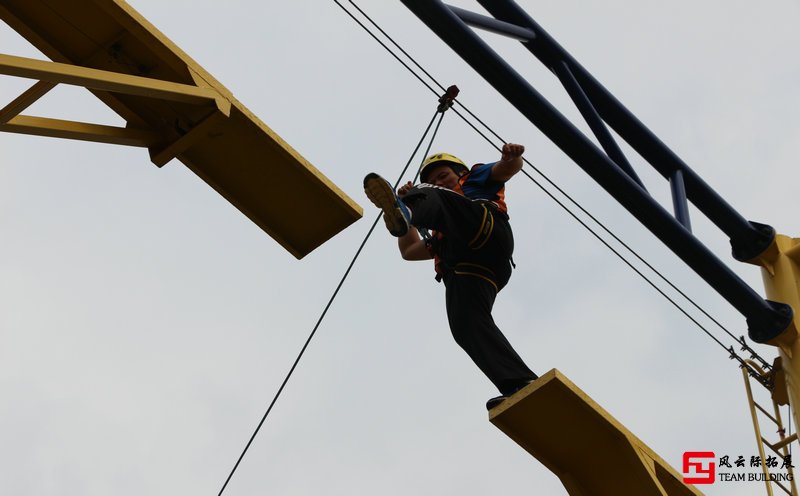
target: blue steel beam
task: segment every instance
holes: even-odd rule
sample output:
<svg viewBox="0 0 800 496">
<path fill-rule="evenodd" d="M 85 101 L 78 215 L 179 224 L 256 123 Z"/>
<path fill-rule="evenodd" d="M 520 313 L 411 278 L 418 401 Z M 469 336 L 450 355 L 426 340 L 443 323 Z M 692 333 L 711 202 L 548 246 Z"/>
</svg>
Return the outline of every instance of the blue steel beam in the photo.
<svg viewBox="0 0 800 496">
<path fill-rule="evenodd" d="M 751 222 L 745 219 L 687 165 L 583 67 L 517 4 L 512 0 L 476 0 L 489 12 L 498 19 L 529 28 L 537 34 L 535 39 L 523 45 L 544 64 L 552 69 L 561 61 L 566 62 L 604 120 L 668 181 L 676 170 L 680 170 L 683 175 L 687 197 L 700 211 L 729 237 L 734 258 L 740 261 L 746 261 L 756 257 L 772 243 L 775 233 L 771 227 Z"/>
<path fill-rule="evenodd" d="M 691 223 L 682 171 L 680 170 L 675 170 L 670 180 L 670 185 L 675 215 L 675 217 L 687 230 L 691 231 Z"/>
<path fill-rule="evenodd" d="M 553 69 L 584 118 L 587 122 L 600 143 L 610 158 L 638 184 L 646 191 L 646 188 L 626 158 L 589 99 L 565 62 L 560 62 Z"/>
<path fill-rule="evenodd" d="M 515 39 L 519 41 L 530 41 L 535 38 L 535 34 L 532 30 L 509 23 L 497 20 L 495 18 L 482 15 L 457 7 L 450 5 L 446 6 L 468 25 Z"/>
<path fill-rule="evenodd" d="M 787 328 L 792 318 L 791 308 L 787 305 L 765 300 L 735 274 L 623 171 L 601 150 L 556 109 L 464 23 L 461 19 L 439 0 L 400 0 L 516 108 L 656 236 L 746 318 L 751 339 L 763 343 L 775 337 Z M 483 0 L 484 7 L 497 17 L 491 6 L 514 3 L 501 0 Z M 741 220 L 739 227 L 752 229 L 752 225 L 727 206 Z M 502 20 L 522 25 L 519 20 L 501 16 Z M 541 36 L 537 29 L 537 37 L 527 45 L 539 43 Z M 693 185 L 701 184 L 713 192 L 705 183 L 695 181 Z M 730 224 L 736 224 L 736 218 Z"/>
</svg>

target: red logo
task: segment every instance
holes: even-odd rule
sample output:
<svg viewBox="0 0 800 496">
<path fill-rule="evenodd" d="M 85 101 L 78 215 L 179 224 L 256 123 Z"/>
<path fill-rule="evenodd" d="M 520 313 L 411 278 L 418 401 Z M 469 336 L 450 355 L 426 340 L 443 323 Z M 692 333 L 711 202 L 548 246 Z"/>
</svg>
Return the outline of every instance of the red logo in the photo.
<svg viewBox="0 0 800 496">
<path fill-rule="evenodd" d="M 684 475 L 683 482 L 691 484 L 711 484 L 715 482 L 716 475 L 715 470 L 715 461 L 716 457 L 714 452 L 685 452 L 683 455 L 683 473 Z"/>
</svg>

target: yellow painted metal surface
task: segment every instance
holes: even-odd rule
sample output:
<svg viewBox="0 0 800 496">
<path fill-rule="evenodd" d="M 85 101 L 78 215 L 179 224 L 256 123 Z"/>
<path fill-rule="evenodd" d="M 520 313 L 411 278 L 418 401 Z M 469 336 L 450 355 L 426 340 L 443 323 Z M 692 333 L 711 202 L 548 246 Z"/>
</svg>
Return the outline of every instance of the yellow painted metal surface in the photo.
<svg viewBox="0 0 800 496">
<path fill-rule="evenodd" d="M 39 81 L 23 93 L 0 110 L 0 124 L 4 124 L 19 114 L 53 88 L 56 84 L 43 81 Z"/>
<path fill-rule="evenodd" d="M 145 130 L 124 128 L 48 118 L 25 116 L 16 116 L 6 123 L 0 125 L 0 131 L 16 133 L 96 142 L 132 146 L 147 146 L 158 141 L 159 137 L 156 133 Z"/>
<path fill-rule="evenodd" d="M 40 80 L 34 87 L 0 110 L 0 130 L 144 146 L 149 148 L 151 160 L 160 166 L 176 157 L 299 259 L 361 217 L 361 208 L 245 107 L 222 85 L 125 2 L 121 0 L 4 0 L 0 5 L 0 18 L 56 63 L 0 55 L 0 73 Z M 46 92 L 54 84 L 76 84 L 84 86 L 127 121 L 128 133 L 119 128 L 44 119 L 17 114 Z"/>
<path fill-rule="evenodd" d="M 773 369 L 768 372 L 761 368 L 759 364 L 749 359 L 745 360 L 747 367 L 741 368 L 748 405 L 753 425 L 759 455 L 761 460 L 767 460 L 765 447 L 769 447 L 776 454 L 784 458 L 791 455 L 788 445 L 797 440 L 797 432 L 787 436 L 787 430 L 784 426 L 780 410 L 780 406 L 787 403 L 780 403 L 781 397 L 775 393 L 780 387 L 784 387 L 785 396 L 785 384 L 780 384 L 782 373 L 780 362 L 780 356 L 773 365 Z M 772 413 L 756 402 L 751 386 L 750 370 L 758 374 L 759 379 L 773 380 L 774 388 L 772 396 Z M 766 463 L 761 465 L 767 496 L 773 496 L 773 483 L 786 494 L 797 495 L 797 490 L 792 466 L 787 467 L 787 474 L 789 478 L 789 488 L 781 481 L 771 479 L 769 467 Z M 780 436 L 780 440 L 770 442 L 762 433 L 758 413 L 759 409 L 764 415 L 764 419 L 771 423 L 764 432 L 771 433 L 776 433 Z"/>
<path fill-rule="evenodd" d="M 82 86 L 88 89 L 148 97 L 158 99 L 200 104 L 219 101 L 224 113 L 229 114 L 230 102 L 221 96 L 219 92 L 211 88 L 198 87 L 193 84 L 182 84 L 145 77 L 129 75 L 111 71 L 93 69 L 64 63 L 50 62 L 4 54 L 0 54 L 0 74 L 37 79 L 42 81 Z"/>
<path fill-rule="evenodd" d="M 749 374 L 747 369 L 743 367 L 741 371 L 744 381 L 749 410 L 750 412 L 760 458 L 762 460 L 766 460 L 766 456 L 764 446 L 764 439 L 761 431 L 756 409 L 756 403 L 753 397 Z M 772 487 L 769 476 L 769 470 L 767 464 L 763 463 L 761 466 L 764 477 L 765 489 L 768 496 L 773 496 Z M 779 428 L 783 426 L 778 425 Z M 755 366 L 753 363 L 751 366 Z"/>
<path fill-rule="evenodd" d="M 800 328 L 800 271 L 800 239 L 777 234 L 774 241 L 760 256 L 749 262 L 762 267 L 762 277 L 768 299 L 787 304 L 792 307 L 794 314 L 792 324 L 769 344 L 778 348 L 788 399 L 790 404 L 795 425 L 800 425 L 800 415 L 798 411 L 800 404 L 800 341 L 797 336 Z"/>
<path fill-rule="evenodd" d="M 680 474 L 557 370 L 553 369 L 489 412 L 490 421 L 560 478 L 571 496 L 635 495 L 640 496 L 686 496 L 703 494 L 693 486 L 684 484 Z"/>
</svg>

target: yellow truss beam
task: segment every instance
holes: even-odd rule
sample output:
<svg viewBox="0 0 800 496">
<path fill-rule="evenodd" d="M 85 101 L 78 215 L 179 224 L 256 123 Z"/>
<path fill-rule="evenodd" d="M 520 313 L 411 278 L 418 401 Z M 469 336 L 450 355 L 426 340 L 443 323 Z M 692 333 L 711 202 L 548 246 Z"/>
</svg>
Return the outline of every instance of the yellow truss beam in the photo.
<svg viewBox="0 0 800 496">
<path fill-rule="evenodd" d="M 9 55 L 0 54 L 0 74 L 40 80 L 51 83 L 81 86 L 91 90 L 105 91 L 194 104 L 214 103 L 221 112 L 227 116 L 230 114 L 230 101 L 224 98 L 214 89 L 119 73 L 76 66 L 62 63 L 45 61 Z"/>
<path fill-rule="evenodd" d="M 56 85 L 54 83 L 39 81 L 11 102 L 5 107 L 0 110 L 0 124 L 6 123 L 15 116 L 19 114 L 52 89 Z"/>
<path fill-rule="evenodd" d="M 39 80 L 35 85 L 0 110 L 0 131 L 147 147 L 152 162 L 161 167 L 175 157 L 299 259 L 360 218 L 362 209 L 230 93 L 225 87 L 123 0 L 72 0 L 63 3 L 50 0 L 3 0 L 0 4 L 0 18 L 54 62 L 0 54 L 0 74 Z M 125 128 L 20 115 L 24 110 L 58 83 L 85 87 L 125 120 Z M 308 114 L 301 110 L 299 119 Z"/>
<path fill-rule="evenodd" d="M 22 134 L 96 142 L 102 143 L 142 147 L 148 147 L 152 146 L 160 141 L 160 136 L 152 131 L 110 126 L 48 118 L 28 116 L 17 116 L 4 124 L 0 124 L 0 131 Z"/>
<path fill-rule="evenodd" d="M 768 299 L 789 305 L 794 313 L 791 325 L 769 343 L 778 349 L 783 374 L 785 389 L 779 390 L 777 383 L 773 395 L 785 394 L 791 406 L 792 415 L 796 426 L 800 420 L 800 336 L 798 331 L 800 327 L 800 238 L 794 238 L 784 235 L 777 234 L 772 244 L 762 253 L 748 263 L 760 266 L 766 293 Z"/>
<path fill-rule="evenodd" d="M 489 418 L 492 423 L 559 477 L 571 496 L 635 495 L 640 496 L 698 496 L 703 494 L 693 486 L 684 484 L 680 474 L 557 370 L 553 369 L 490 411 Z"/>
</svg>

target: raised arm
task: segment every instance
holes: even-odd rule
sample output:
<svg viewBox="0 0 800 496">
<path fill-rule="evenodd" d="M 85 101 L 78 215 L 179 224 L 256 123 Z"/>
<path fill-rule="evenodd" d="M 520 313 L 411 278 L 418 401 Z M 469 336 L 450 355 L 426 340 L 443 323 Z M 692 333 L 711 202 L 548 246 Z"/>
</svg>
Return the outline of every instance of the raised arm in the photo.
<svg viewBox="0 0 800 496">
<path fill-rule="evenodd" d="M 500 161 L 496 162 L 493 167 L 491 172 L 490 179 L 495 182 L 506 182 L 522 169 L 523 163 L 522 156 L 525 149 L 523 145 L 511 143 L 506 143 L 503 147 Z"/>
</svg>

